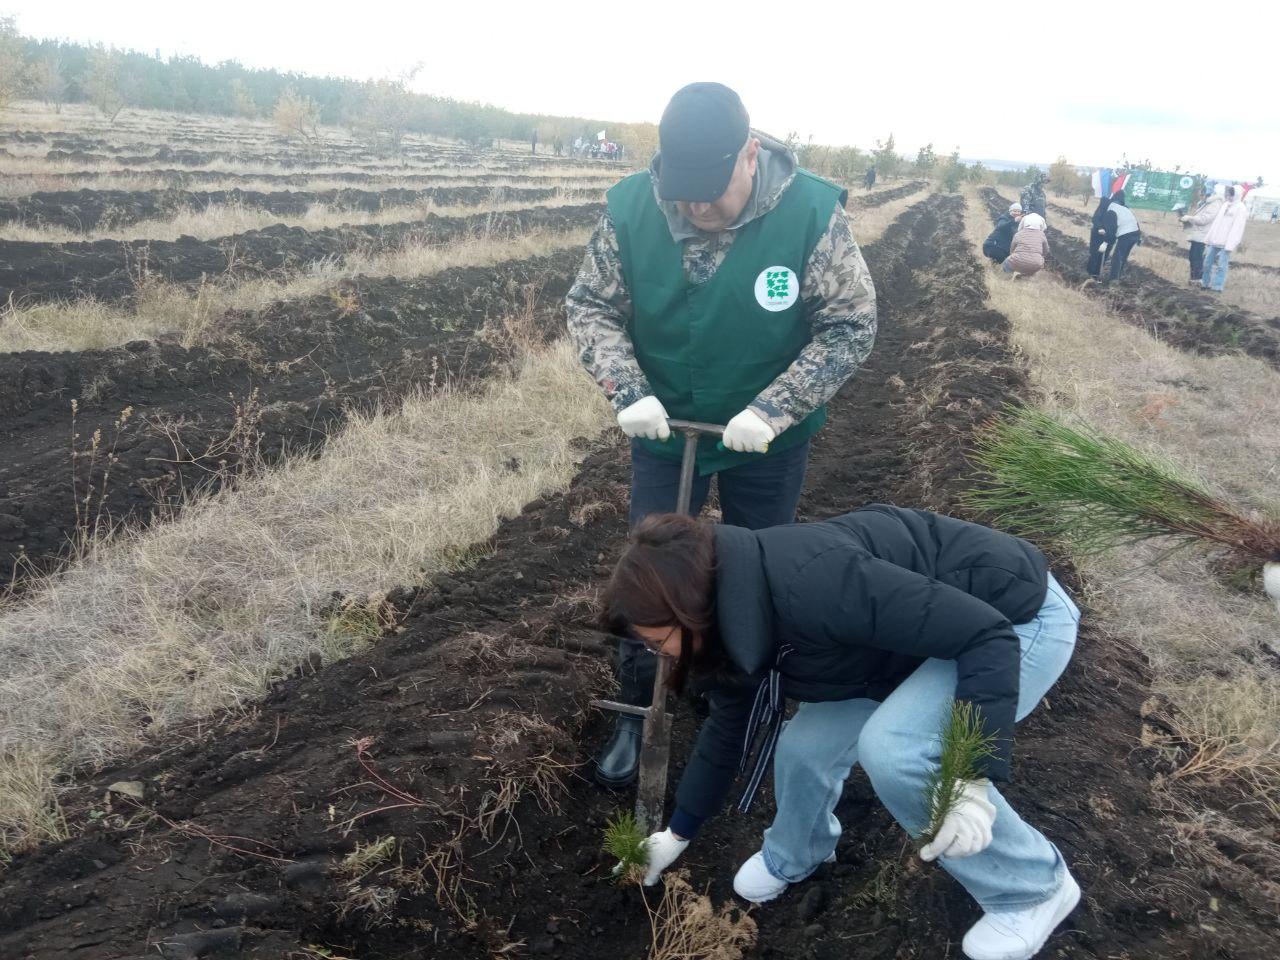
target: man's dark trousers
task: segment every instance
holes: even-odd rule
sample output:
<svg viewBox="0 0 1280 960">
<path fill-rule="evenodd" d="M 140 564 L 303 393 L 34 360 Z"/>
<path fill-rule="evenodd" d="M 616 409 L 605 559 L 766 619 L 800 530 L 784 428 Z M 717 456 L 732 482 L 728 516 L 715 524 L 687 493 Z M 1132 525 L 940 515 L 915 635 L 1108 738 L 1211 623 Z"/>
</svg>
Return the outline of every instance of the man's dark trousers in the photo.
<svg viewBox="0 0 1280 960">
<path fill-rule="evenodd" d="M 724 524 L 756 529 L 793 522 L 804 481 L 810 444 L 808 440 L 792 448 L 718 473 L 719 496 Z M 676 508 L 680 461 L 653 456 L 633 442 L 630 523 L 632 528 L 650 513 L 673 512 Z M 657 658 L 636 639 L 620 638 L 617 664 L 621 700 L 640 706 L 651 704 Z M 696 516 L 708 497 L 711 476 L 695 475 L 690 509 Z M 676 444 L 683 440 L 674 434 L 669 443 Z"/>
<path fill-rule="evenodd" d="M 1191 241 L 1189 254 L 1190 278 L 1193 281 L 1201 281 L 1203 274 L 1203 270 L 1206 246 L 1203 242 Z"/>
<path fill-rule="evenodd" d="M 1131 251 L 1141 240 L 1141 231 L 1135 231 L 1118 237 L 1115 243 L 1115 248 L 1111 253 L 1111 262 L 1109 279 L 1113 281 L 1119 279 L 1122 275 Z"/>
</svg>

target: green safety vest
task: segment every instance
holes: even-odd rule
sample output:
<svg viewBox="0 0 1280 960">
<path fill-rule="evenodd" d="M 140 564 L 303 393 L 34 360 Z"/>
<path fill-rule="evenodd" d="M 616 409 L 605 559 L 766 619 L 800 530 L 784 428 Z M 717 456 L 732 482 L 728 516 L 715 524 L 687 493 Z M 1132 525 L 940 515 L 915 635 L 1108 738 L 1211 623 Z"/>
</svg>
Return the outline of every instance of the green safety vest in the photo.
<svg viewBox="0 0 1280 960">
<path fill-rule="evenodd" d="M 774 208 L 738 230 L 721 266 L 707 283 L 694 284 L 685 276 L 681 243 L 672 239 L 666 218 L 656 200 L 648 171 L 628 176 L 608 191 L 607 198 L 617 237 L 623 274 L 634 308 L 627 328 L 640 366 L 670 417 L 725 425 L 789 367 L 812 336 L 799 291 L 804 265 L 826 230 L 835 206 L 845 201 L 840 187 L 800 169 Z M 760 459 L 762 455 L 715 449 L 719 438 L 705 437 L 700 441 L 697 460 L 699 472 L 705 475 Z M 824 424 L 827 412 L 823 406 L 770 442 L 768 456 L 804 442 Z M 674 438 L 667 442 L 640 440 L 642 447 L 658 456 L 680 459 L 683 445 Z"/>
</svg>

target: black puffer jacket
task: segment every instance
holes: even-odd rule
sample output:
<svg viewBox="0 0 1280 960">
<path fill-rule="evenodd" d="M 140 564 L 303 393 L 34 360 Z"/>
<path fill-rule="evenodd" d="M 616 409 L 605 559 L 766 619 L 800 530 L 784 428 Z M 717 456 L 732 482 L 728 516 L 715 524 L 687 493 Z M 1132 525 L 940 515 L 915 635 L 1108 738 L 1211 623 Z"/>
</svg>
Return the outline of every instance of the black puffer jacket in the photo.
<svg viewBox="0 0 1280 960">
<path fill-rule="evenodd" d="M 998 219 L 993 230 L 984 241 L 983 248 L 983 255 L 1001 264 L 1009 256 L 1013 236 L 1018 227 L 1018 221 L 1011 215 L 1006 213 Z"/>
<path fill-rule="evenodd" d="M 689 833 L 718 810 L 737 773 L 756 691 L 776 664 L 780 647 L 791 648 L 778 667 L 786 698 L 807 702 L 885 697 L 927 658 L 955 659 L 958 669 L 957 698 L 977 705 L 988 732 L 997 737 L 997 752 L 983 772 L 994 780 L 1008 779 L 1019 683 L 1020 651 L 1012 625 L 1035 618 L 1047 592 L 1047 563 L 1040 551 L 1026 541 L 985 527 L 926 512 L 876 504 L 821 523 L 796 524 L 753 531 L 729 526 L 716 527 L 716 577 L 718 629 L 732 666 L 704 691 L 711 707 L 679 785 L 673 829 Z"/>
</svg>

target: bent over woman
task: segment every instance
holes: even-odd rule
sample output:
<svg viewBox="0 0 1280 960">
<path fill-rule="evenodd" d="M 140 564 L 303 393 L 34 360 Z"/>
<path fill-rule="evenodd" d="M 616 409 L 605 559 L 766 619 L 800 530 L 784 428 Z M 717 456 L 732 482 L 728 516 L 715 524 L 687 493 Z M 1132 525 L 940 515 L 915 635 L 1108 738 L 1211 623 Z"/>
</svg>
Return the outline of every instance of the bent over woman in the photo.
<svg viewBox="0 0 1280 960">
<path fill-rule="evenodd" d="M 668 514 L 650 516 L 638 526 L 605 591 L 603 617 L 609 630 L 630 632 L 660 655 L 673 657 L 672 687 L 695 686 L 711 706 L 680 782 L 669 827 L 648 838 L 648 882 L 653 884 L 721 805 L 739 771 L 750 773 L 739 809 L 748 809 L 774 754 L 776 817 L 764 835 L 762 848 L 738 869 L 735 892 L 753 902 L 767 902 L 832 858 L 842 827 L 833 812 L 854 764 L 863 766 L 879 799 L 909 834 L 918 836 L 929 826 L 925 784 L 939 763 L 941 730 L 955 700 L 973 704 L 995 746 L 981 777 L 962 786 L 962 798 L 920 855 L 939 862 L 980 903 L 985 915 L 967 932 L 962 945 L 971 960 L 1017 960 L 1032 957 L 1077 903 L 1081 893 L 1058 849 L 1010 807 L 993 783 L 1008 780 L 1015 723 L 1030 713 L 1065 669 L 1074 648 L 1080 611 L 1048 571 L 1046 558 L 1028 542 L 981 526 L 922 511 L 875 504 L 828 521 L 749 530 Z M 800 703 L 791 721 L 782 723 L 787 698 Z M 762 739 L 754 764 L 750 760 L 751 743 Z"/>
</svg>

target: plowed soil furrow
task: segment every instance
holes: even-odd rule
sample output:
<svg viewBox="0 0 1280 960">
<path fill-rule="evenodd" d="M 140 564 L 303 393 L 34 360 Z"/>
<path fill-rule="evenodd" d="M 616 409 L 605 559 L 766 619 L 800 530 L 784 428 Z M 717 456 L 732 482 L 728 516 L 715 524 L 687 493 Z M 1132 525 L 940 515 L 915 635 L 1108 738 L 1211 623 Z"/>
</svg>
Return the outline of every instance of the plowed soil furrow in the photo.
<svg viewBox="0 0 1280 960">
<path fill-rule="evenodd" d="M 430 214 L 421 220 L 391 224 L 359 224 L 315 230 L 276 226 L 211 240 L 184 237 L 174 241 L 126 241 L 106 240 L 78 243 L 31 243 L 0 240 L 0 302 L 28 303 L 89 295 L 108 301 L 129 298 L 146 277 L 180 283 L 230 274 L 238 276 L 286 273 L 328 258 L 340 258 L 349 253 L 393 249 L 408 243 L 443 244 L 473 236 L 501 238 L 536 228 L 560 231 L 595 223 L 601 204 L 592 203 L 451 217 Z"/>
<path fill-rule="evenodd" d="M 338 210 L 368 212 L 429 202 L 441 205 L 479 204 L 495 200 L 494 186 L 439 186 L 420 189 L 289 191 L 268 192 L 233 189 L 210 191 L 151 190 L 143 191 L 82 189 L 77 191 L 41 192 L 0 200 L 0 222 L 88 231 L 99 228 L 114 228 L 172 216 L 185 211 L 200 211 L 217 205 L 236 205 L 280 215 L 303 215 L 314 205 L 324 205 Z M 849 207 L 873 208 L 915 193 L 925 188 L 924 181 L 916 181 L 889 190 L 850 197 Z M 564 187 L 554 186 L 523 187 L 497 186 L 502 202 L 536 202 L 554 197 Z"/>
<path fill-rule="evenodd" d="M 173 344 L 142 341 L 100 352 L 0 354 L 0 570 L 6 583 L 16 564 L 45 570 L 58 563 L 80 526 L 98 517 L 138 521 L 169 512 L 186 490 L 217 484 L 235 474 L 243 457 L 260 454 L 269 462 L 284 452 L 314 449 L 351 409 L 366 409 L 430 382 L 464 385 L 486 376 L 503 354 L 504 344 L 479 336 L 486 323 L 532 308 L 543 329 L 558 328 L 564 295 L 580 261 L 580 250 L 565 249 L 551 256 L 481 268 L 456 268 L 416 281 L 363 277 L 342 283 L 333 293 L 295 302 L 285 301 L 252 316 L 227 317 L 225 335 L 211 346 L 186 349 Z M 91 448 L 94 431 L 101 431 L 102 447 L 95 461 Z M 132 417 L 118 430 L 115 425 L 126 406 Z"/>
<path fill-rule="evenodd" d="M 362 147 L 340 148 L 331 146 L 301 151 L 296 145 L 276 144 L 263 149 L 235 151 L 163 147 L 149 153 L 127 152 L 139 150 L 138 143 L 118 146 L 69 146 L 48 150 L 44 159 L 50 162 L 107 163 L 129 166 L 139 166 L 155 163 L 171 163 L 180 166 L 203 166 L 215 163 L 268 164 L 284 168 L 313 166 L 319 164 L 338 164 L 351 167 L 386 167 L 403 166 L 415 161 L 427 166 L 455 165 L 460 161 L 474 163 L 483 162 L 515 169 L 530 169 L 577 164 L 577 160 L 547 156 L 504 154 L 478 154 L 471 150 L 411 149 L 393 158 Z"/>
<path fill-rule="evenodd" d="M 1176 285 L 1147 268 L 1129 261 L 1124 277 L 1118 283 L 1089 285 L 1087 244 L 1049 225 L 1048 234 L 1052 250 L 1046 269 L 1067 283 L 1081 288 L 1106 301 L 1124 321 L 1147 331 L 1178 348 L 1208 355 L 1219 355 L 1240 352 L 1257 357 L 1280 370 L 1280 316 L 1263 317 L 1208 298 L 1205 294 Z M 984 188 L 982 195 L 993 220 L 1007 209 L 1007 201 L 991 188 Z"/>
<path fill-rule="evenodd" d="M 15 223 L 86 231 L 98 228 L 112 228 L 173 216 L 186 211 L 201 211 L 213 206 L 237 205 L 279 215 L 302 216 L 314 205 L 324 205 L 338 210 L 368 212 L 429 202 L 440 205 L 471 205 L 494 201 L 495 189 L 484 186 L 444 187 L 422 189 L 295 191 L 270 192 L 234 190 L 204 191 L 160 191 L 88 190 L 34 193 L 18 198 L 0 199 L 0 223 Z M 498 194 L 503 202 L 539 202 L 557 195 L 558 187 L 501 187 Z"/>
<path fill-rule="evenodd" d="M 859 194 L 852 187 L 847 206 L 869 209 L 918 193 L 928 185 L 927 181 L 912 181 L 898 187 L 869 194 L 865 193 Z"/>
<path fill-rule="evenodd" d="M 605 168 L 590 174 L 583 174 L 575 170 L 558 175 L 554 173 L 524 173 L 495 171 L 493 167 L 450 164 L 448 168 L 454 173 L 401 171 L 389 170 L 384 173 L 364 173 L 344 170 L 289 173 L 234 171 L 204 171 L 167 168 L 140 170 L 89 170 L 40 174 L 41 183 L 75 183 L 123 176 L 166 181 L 179 188 L 212 182 L 260 181 L 288 185 L 303 186 L 317 179 L 329 180 L 355 184 L 374 184 L 387 181 L 398 183 L 445 186 L 459 179 L 478 182 L 507 182 L 517 178 L 525 186 L 553 186 L 569 181 L 577 183 L 595 176 L 605 186 L 619 179 L 616 169 Z"/>
<path fill-rule="evenodd" d="M 599 636 L 590 631 L 590 587 L 600 583 L 625 535 L 626 448 L 607 442 L 588 457 L 569 491 L 536 502 L 495 534 L 493 557 L 403 599 L 405 626 L 370 651 L 329 669 L 280 683 L 258 709 L 222 723 L 169 732 L 160 751 L 121 764 L 67 800 L 76 839 L 16 860 L 0 882 L 0 955 L 44 960 L 76 954 L 111 960 L 155 953 L 279 959 L 310 945 L 361 958 L 481 958 L 525 952 L 579 960 L 646 956 L 650 923 L 636 891 L 610 885 L 599 843 L 604 818 L 630 798 L 604 795 L 575 774 L 604 736 L 607 723 L 582 711 L 605 655 Z M 1279 933 L 1247 874 L 1196 873 L 1169 856 L 1150 791 L 1151 755 L 1137 747 L 1147 677 L 1140 656 L 1090 625 L 1086 626 L 1075 663 L 1020 731 L 1011 802 L 1058 844 L 1084 886 L 1086 902 L 1050 947 L 1055 957 L 1261 958 Z M 960 453 L 976 424 L 1028 388 L 1008 343 L 1008 321 L 985 307 L 982 270 L 963 236 L 959 197 L 916 204 L 865 251 L 882 300 L 882 329 L 872 360 L 832 403 L 832 419 L 815 446 L 802 512 L 810 519 L 844 511 L 871 499 L 949 508 L 967 473 Z M 955 957 L 957 940 L 978 910 L 940 869 L 920 865 L 857 773 L 837 811 L 847 828 L 835 863 L 755 915 L 760 924 L 759 958 Z M 727 814 L 710 824 L 682 861 L 717 902 L 729 899 L 732 871 L 756 846 L 771 813 L 766 800 L 750 818 Z M 393 858 L 362 876 L 344 875 L 341 861 L 355 846 L 390 837 L 396 844 Z M 106 783 L 137 779 L 147 785 L 144 803 L 102 799 Z M 693 734 L 696 710 L 681 706 L 674 756 L 681 757 Z M 1213 925 L 1200 924 L 1195 907 L 1206 894 L 1219 903 Z M 539 797 L 531 774 L 538 769 L 566 784 Z M 362 768 L 353 741 L 374 737 Z"/>
</svg>

